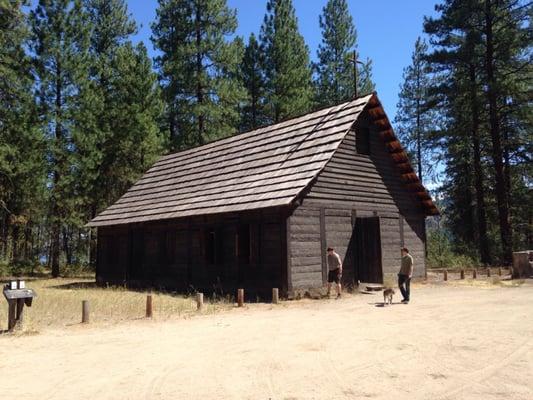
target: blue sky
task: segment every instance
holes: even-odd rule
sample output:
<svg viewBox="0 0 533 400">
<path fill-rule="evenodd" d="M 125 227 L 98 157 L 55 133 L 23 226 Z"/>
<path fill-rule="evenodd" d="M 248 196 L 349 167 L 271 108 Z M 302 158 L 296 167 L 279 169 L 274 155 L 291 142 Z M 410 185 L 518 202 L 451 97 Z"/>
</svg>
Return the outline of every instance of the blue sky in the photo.
<svg viewBox="0 0 533 400">
<path fill-rule="evenodd" d="M 435 15 L 434 5 L 438 0 L 376 0 L 372 1 L 348 0 L 349 7 L 354 20 L 358 35 L 358 48 L 362 59 L 369 57 L 373 60 L 373 78 L 380 98 L 390 119 L 394 118 L 399 87 L 402 81 L 402 71 L 410 62 L 412 53 L 417 36 L 422 35 L 422 25 L 424 16 Z M 316 52 L 321 36 L 318 19 L 327 0 L 293 0 L 299 24 L 299 28 L 309 47 L 312 59 L 316 59 Z M 239 25 L 236 34 L 247 38 L 251 32 L 258 33 L 266 10 L 266 0 L 228 0 L 228 5 L 237 10 Z M 145 42 L 152 56 L 154 52 L 150 37 L 150 23 L 155 20 L 155 12 L 158 0 L 129 0 L 128 5 L 130 12 L 139 25 L 139 31 L 134 40 Z"/>
</svg>

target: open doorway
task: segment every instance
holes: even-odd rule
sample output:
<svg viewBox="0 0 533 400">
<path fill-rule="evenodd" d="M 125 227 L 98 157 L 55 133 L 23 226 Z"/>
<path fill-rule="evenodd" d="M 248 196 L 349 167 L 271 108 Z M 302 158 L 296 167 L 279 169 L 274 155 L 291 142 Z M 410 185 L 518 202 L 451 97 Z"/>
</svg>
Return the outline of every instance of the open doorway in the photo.
<svg viewBox="0 0 533 400">
<path fill-rule="evenodd" d="M 356 218 L 354 228 L 352 239 L 354 242 L 353 250 L 354 248 L 355 280 L 368 283 L 383 283 L 382 260 L 381 246 L 380 223 L 379 217 L 370 217 L 366 218 Z"/>
</svg>

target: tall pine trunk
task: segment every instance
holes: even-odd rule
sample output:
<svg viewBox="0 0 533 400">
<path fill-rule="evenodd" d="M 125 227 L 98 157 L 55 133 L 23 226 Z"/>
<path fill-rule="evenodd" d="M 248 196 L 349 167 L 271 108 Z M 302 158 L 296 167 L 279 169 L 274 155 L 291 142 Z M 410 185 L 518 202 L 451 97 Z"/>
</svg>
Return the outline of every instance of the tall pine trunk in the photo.
<svg viewBox="0 0 533 400">
<path fill-rule="evenodd" d="M 498 94 L 496 90 L 495 67 L 493 35 L 493 22 L 494 18 L 491 0 L 485 0 L 485 25 L 486 42 L 485 65 L 487 80 L 487 95 L 489 106 L 489 114 L 490 132 L 492 143 L 492 157 L 495 169 L 496 191 L 500 230 L 500 234 L 502 242 L 503 256 L 503 260 L 506 265 L 512 263 L 512 234 L 510 222 L 510 215 L 508 201 L 506 179 L 503 160 L 503 153 L 501 141 L 501 132 L 497 104 Z"/>
<path fill-rule="evenodd" d="M 198 104 L 202 106 L 203 100 L 203 89 L 201 79 L 203 67 L 202 62 L 201 39 L 202 41 L 201 32 L 201 21 L 200 4 L 196 2 L 196 62 L 197 84 L 196 93 Z M 198 117 L 198 144 L 202 145 L 204 142 L 203 134 L 205 129 L 204 126 L 204 117 L 201 113 Z"/>
<path fill-rule="evenodd" d="M 6 212 L 4 215 L 3 213 L 2 224 L 2 237 L 1 242 L 2 240 L 1 249 L 1 255 L 3 259 L 7 259 L 8 249 L 8 215 Z"/>
<path fill-rule="evenodd" d="M 61 177 L 60 172 L 61 156 L 57 156 L 58 151 L 56 148 L 52 148 L 53 185 L 51 198 L 52 206 L 51 251 L 51 268 L 53 277 L 58 277 L 60 272 L 59 260 L 60 252 L 60 238 L 62 221 L 61 218 L 61 213 L 59 205 L 60 200 L 57 196 L 58 187 Z M 54 142 L 57 147 L 62 147 L 62 131 L 61 116 L 62 98 L 61 65 L 59 60 L 56 60 L 55 93 L 55 138 Z"/>
<path fill-rule="evenodd" d="M 477 95 L 476 72 L 476 68 L 474 64 L 470 64 L 469 68 L 470 84 L 470 94 L 472 121 L 472 140 L 473 150 L 474 172 L 474 184 L 476 193 L 477 207 L 477 221 L 479 236 L 479 252 L 482 263 L 487 264 L 492 264 L 487 233 L 487 224 L 485 198 L 483 183 L 483 173 L 481 163 L 481 156 L 479 130 L 479 111 Z"/>
<path fill-rule="evenodd" d="M 16 262 L 20 261 L 19 246 L 20 226 L 16 223 L 14 223 L 12 229 L 12 261 L 16 263 Z"/>
<path fill-rule="evenodd" d="M 420 100 L 421 81 L 420 77 L 421 73 L 420 69 L 420 65 L 417 65 L 416 70 L 417 81 L 416 86 L 417 93 L 416 102 L 416 113 L 417 135 L 416 137 L 417 153 L 418 175 L 421 183 L 423 184 L 422 157 L 421 131 L 421 105 L 420 107 L 421 98 Z"/>
<path fill-rule="evenodd" d="M 71 244 L 72 240 L 71 235 L 67 229 L 66 227 L 63 227 L 62 233 L 63 243 L 63 250 L 66 258 L 66 262 L 68 266 L 72 265 L 73 261 L 72 248 Z"/>
</svg>

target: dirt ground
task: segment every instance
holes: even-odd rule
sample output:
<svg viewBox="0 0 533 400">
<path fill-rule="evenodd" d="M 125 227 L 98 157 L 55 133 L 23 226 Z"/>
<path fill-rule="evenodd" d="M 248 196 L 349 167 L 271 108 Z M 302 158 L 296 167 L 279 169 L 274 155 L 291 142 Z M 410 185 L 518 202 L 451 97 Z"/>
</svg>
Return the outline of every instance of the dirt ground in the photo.
<svg viewBox="0 0 533 400">
<path fill-rule="evenodd" d="M 533 282 L 527 281 L 519 287 L 457 284 L 413 285 L 411 304 L 401 305 L 397 294 L 393 306 L 381 307 L 381 293 L 348 295 L 340 300 L 306 300 L 285 302 L 280 305 L 256 304 L 212 315 L 162 321 L 139 320 L 112 325 L 75 325 L 59 330 L 48 330 L 35 335 L 0 335 L 0 398 L 35 399 L 133 399 L 365 399 L 533 399 Z"/>
</svg>

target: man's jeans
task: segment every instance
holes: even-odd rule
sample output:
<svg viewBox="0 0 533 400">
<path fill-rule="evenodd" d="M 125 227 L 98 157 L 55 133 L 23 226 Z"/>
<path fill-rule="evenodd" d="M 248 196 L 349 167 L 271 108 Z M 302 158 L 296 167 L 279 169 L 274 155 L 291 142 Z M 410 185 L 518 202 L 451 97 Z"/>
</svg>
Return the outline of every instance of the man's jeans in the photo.
<svg viewBox="0 0 533 400">
<path fill-rule="evenodd" d="M 398 285 L 404 300 L 409 301 L 410 297 L 410 283 L 411 279 L 408 275 L 398 274 Z"/>
</svg>

